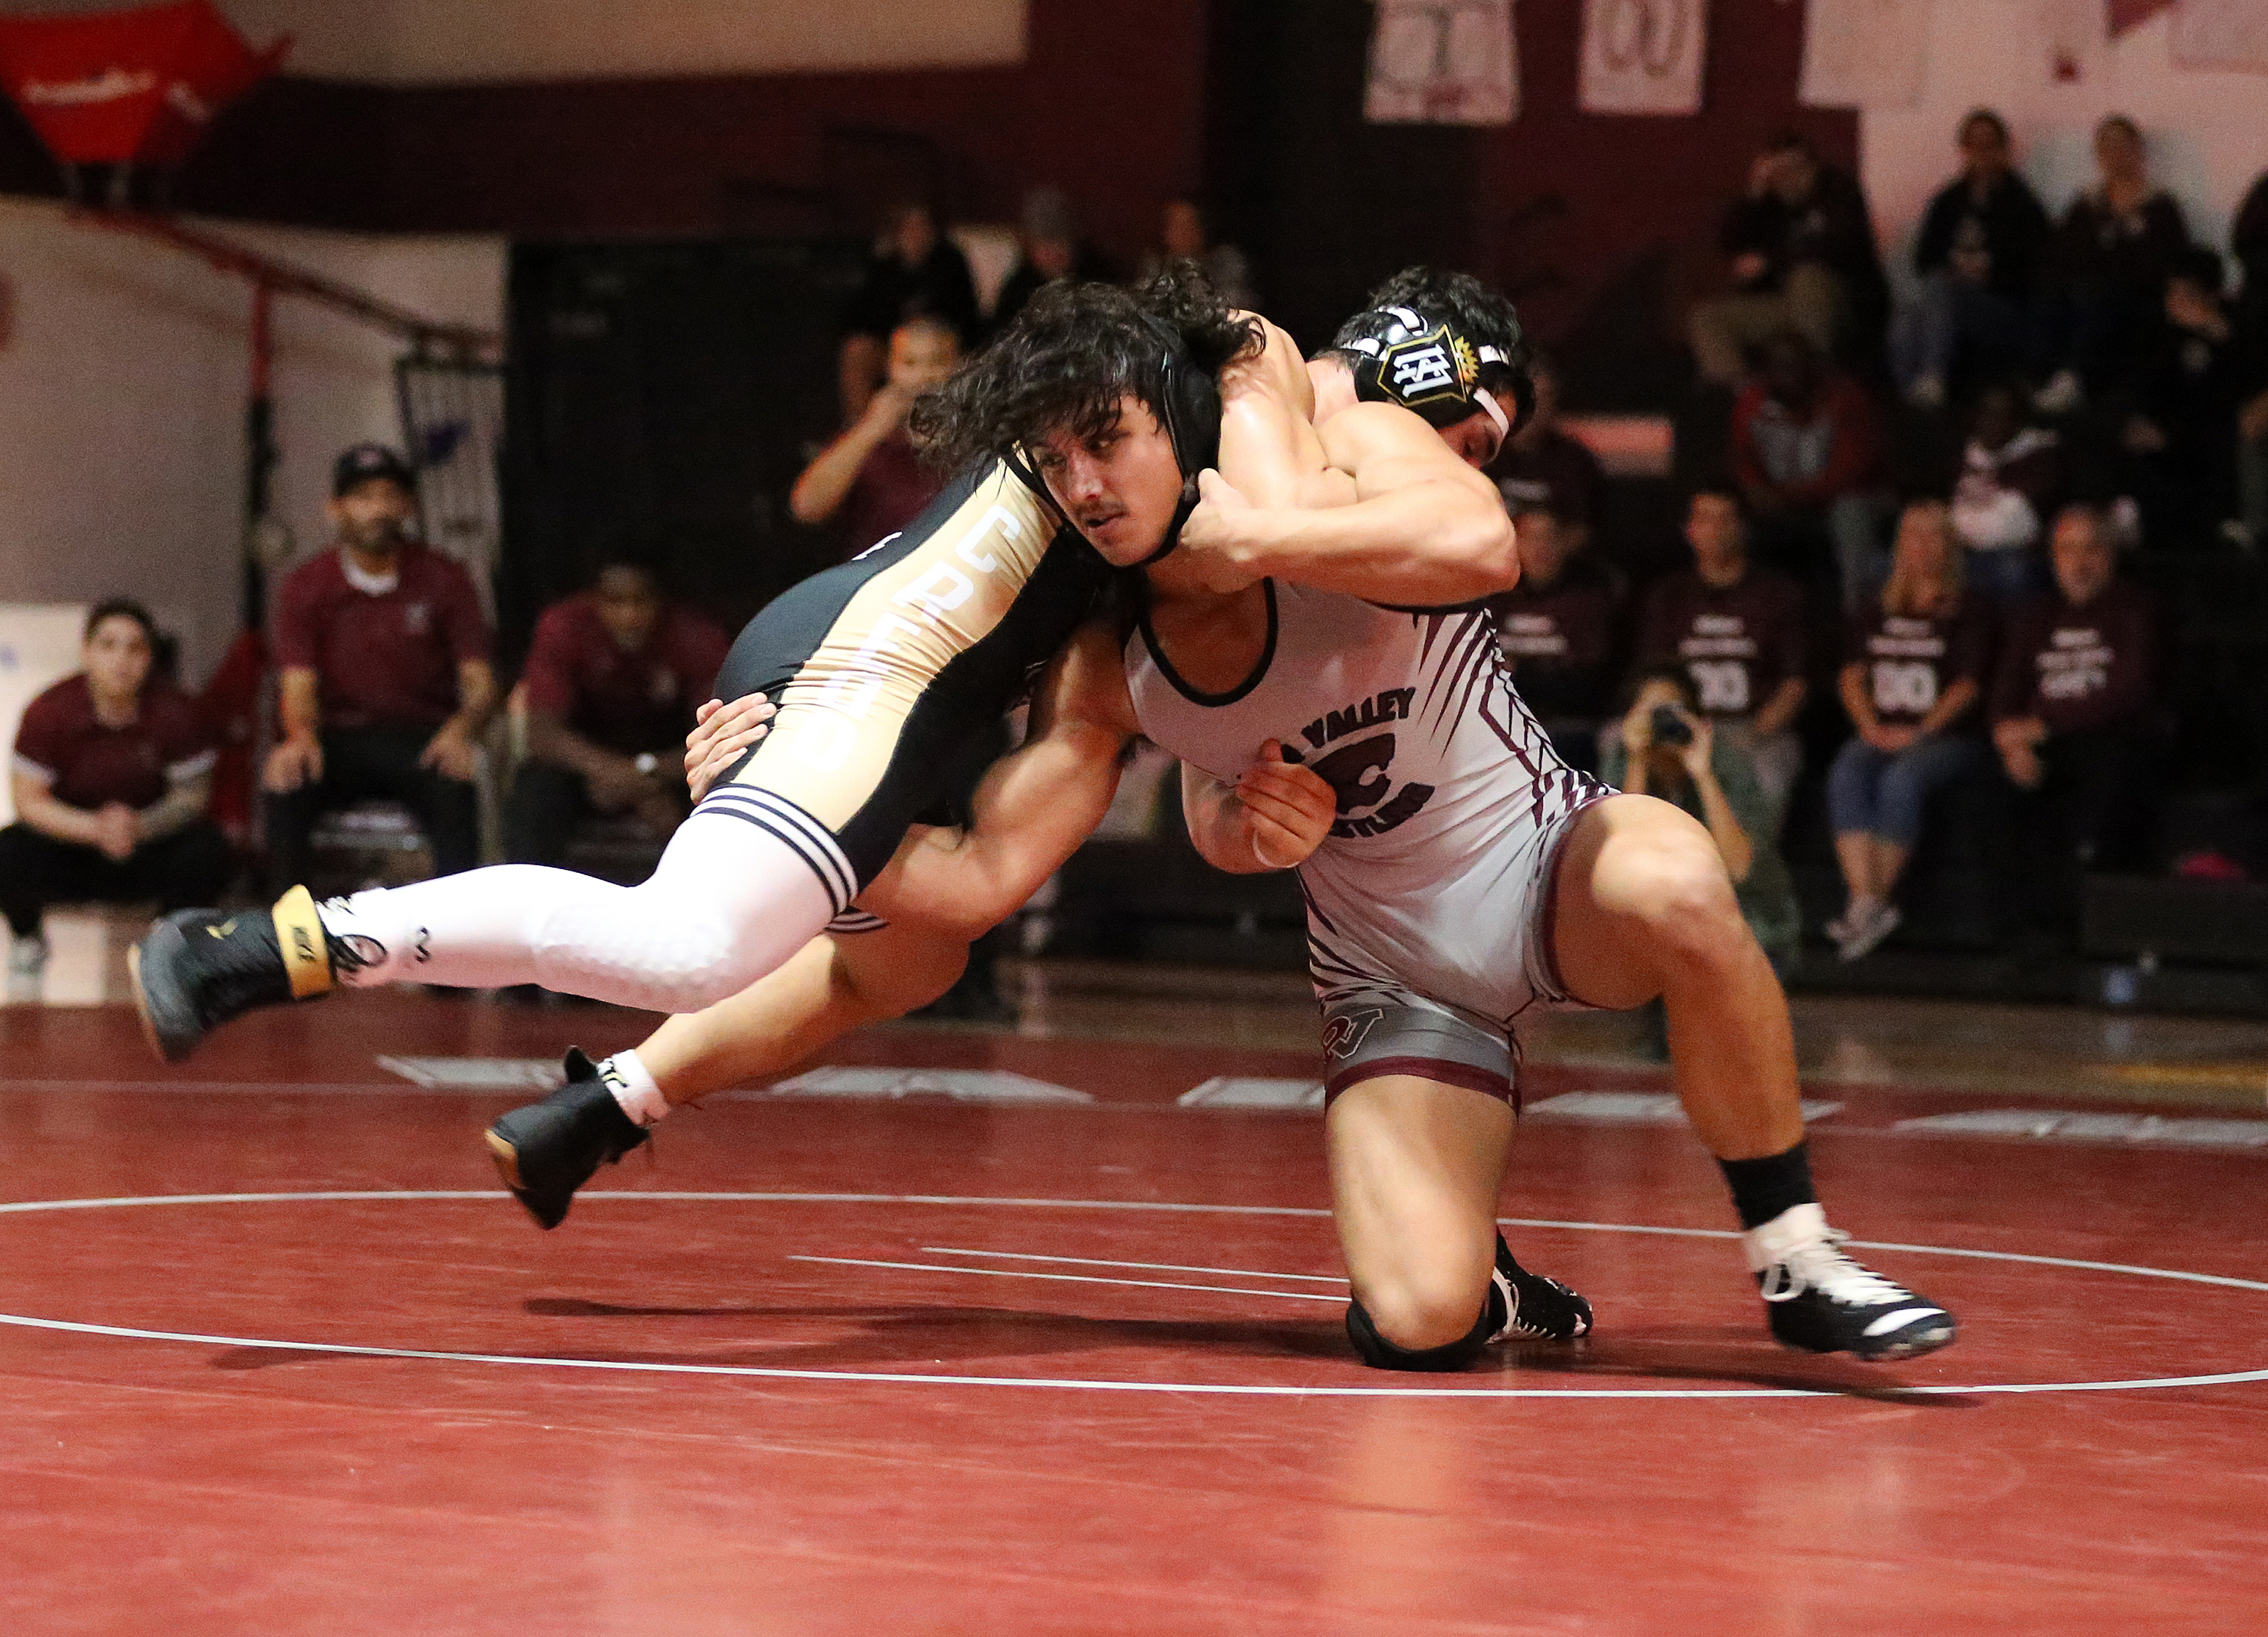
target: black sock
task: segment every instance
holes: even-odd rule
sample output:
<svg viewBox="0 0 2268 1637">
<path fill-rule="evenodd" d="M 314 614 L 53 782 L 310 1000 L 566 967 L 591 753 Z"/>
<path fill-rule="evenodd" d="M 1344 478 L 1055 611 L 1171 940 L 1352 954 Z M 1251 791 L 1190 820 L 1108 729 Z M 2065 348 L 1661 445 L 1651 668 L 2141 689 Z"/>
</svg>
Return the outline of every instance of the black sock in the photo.
<svg viewBox="0 0 2268 1637">
<path fill-rule="evenodd" d="M 1801 1141 L 1781 1154 L 1756 1158 L 1718 1161 L 1733 1196 L 1744 1230 L 1753 1229 L 1772 1220 L 1793 1206 L 1816 1202 L 1806 1142 Z"/>
</svg>

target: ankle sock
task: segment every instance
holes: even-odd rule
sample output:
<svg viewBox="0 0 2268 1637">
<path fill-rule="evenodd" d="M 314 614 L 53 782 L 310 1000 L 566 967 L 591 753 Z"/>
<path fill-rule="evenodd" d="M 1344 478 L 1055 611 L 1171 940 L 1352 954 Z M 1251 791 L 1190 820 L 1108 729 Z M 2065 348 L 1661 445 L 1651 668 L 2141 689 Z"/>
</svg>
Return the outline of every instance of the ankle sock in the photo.
<svg viewBox="0 0 2268 1637">
<path fill-rule="evenodd" d="M 600 1075 L 628 1118 L 642 1128 L 654 1126 L 671 1111 L 655 1080 L 633 1049 L 616 1053 L 597 1065 Z"/>
<path fill-rule="evenodd" d="M 1808 1164 L 1807 1142 L 1800 1141 L 1781 1154 L 1750 1159 L 1717 1161 L 1730 1190 L 1743 1230 L 1752 1230 L 1775 1219 L 1794 1206 L 1817 1202 Z"/>
</svg>

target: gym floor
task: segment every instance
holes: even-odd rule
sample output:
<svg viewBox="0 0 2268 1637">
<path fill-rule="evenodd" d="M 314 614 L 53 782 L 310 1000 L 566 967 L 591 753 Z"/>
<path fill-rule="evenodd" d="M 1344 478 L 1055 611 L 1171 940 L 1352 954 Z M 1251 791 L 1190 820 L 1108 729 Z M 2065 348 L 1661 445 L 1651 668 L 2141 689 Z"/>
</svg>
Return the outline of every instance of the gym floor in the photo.
<svg viewBox="0 0 2268 1637">
<path fill-rule="evenodd" d="M 544 1236 L 497 1191 L 479 1131 L 543 1081 L 564 1044 L 629 1045 L 649 1020 L 598 1007 L 533 1010 L 409 991 L 350 996 L 237 1024 L 188 1066 L 158 1068 L 117 1002 L 6 1008 L 0 1185 L 0 1631 L 46 1633 L 2257 1633 L 2268 1627 L 2268 1026 L 1850 1001 L 1799 1005 L 1815 1167 L 1831 1214 L 1877 1267 L 1954 1308 L 1965 1327 L 1954 1348 L 1891 1369 L 1783 1352 L 1766 1338 L 1718 1180 L 1620 1018 L 1556 1019 L 1534 1048 L 1506 1230 L 1524 1258 L 1592 1296 L 1600 1328 L 1582 1344 L 1521 1347 L 1455 1377 L 1383 1376 L 1352 1359 L 1322 1164 L 1311 1009 L 1285 980 L 1054 967 L 1017 975 L 1018 1030 L 892 1027 L 847 1039 L 813 1072 L 679 1116 Z"/>
</svg>

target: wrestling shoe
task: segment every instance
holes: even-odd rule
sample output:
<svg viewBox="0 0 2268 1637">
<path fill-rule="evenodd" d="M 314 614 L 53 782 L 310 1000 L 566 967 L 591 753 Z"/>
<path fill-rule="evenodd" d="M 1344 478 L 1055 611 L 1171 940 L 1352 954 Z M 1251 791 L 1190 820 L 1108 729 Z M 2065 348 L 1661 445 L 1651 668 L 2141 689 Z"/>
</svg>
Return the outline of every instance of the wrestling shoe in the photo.
<svg viewBox="0 0 2268 1637">
<path fill-rule="evenodd" d="M 1881 1362 L 1918 1356 L 1949 1344 L 1956 1338 L 1956 1322 L 1946 1310 L 1868 1269 L 1840 1250 L 1850 1236 L 1828 1227 L 1821 1207 L 1813 1203 L 1796 1206 L 1742 1237 L 1764 1303 L 1771 1332 L 1784 1346 L 1820 1353 L 1850 1352 L 1864 1362 Z"/>
<path fill-rule="evenodd" d="M 213 1028 L 249 1010 L 328 994 L 339 972 L 357 969 L 364 962 L 346 943 L 326 933 L 307 889 L 292 888 L 269 910 L 226 915 L 210 909 L 183 910 L 166 916 L 129 952 L 129 975 L 146 1037 L 163 1061 L 176 1062 L 187 1057 Z"/>
<path fill-rule="evenodd" d="M 1491 1342 L 1506 1340 L 1568 1340 L 1588 1333 L 1593 1325 L 1593 1308 L 1586 1298 L 1556 1280 L 1528 1271 L 1518 1263 L 1500 1232 L 1497 1240 L 1496 1265 L 1492 1274 L 1491 1318 L 1497 1302 L 1501 1301 L 1504 1320 L 1487 1339 Z"/>
<path fill-rule="evenodd" d="M 488 1129 L 485 1139 L 498 1172 L 516 1199 L 543 1230 L 554 1229 L 566 1218 L 575 1193 L 602 1164 L 613 1164 L 647 1141 L 649 1133 L 624 1113 L 606 1075 L 579 1048 L 570 1048 L 565 1057 L 566 1083 L 539 1102 L 510 1111 Z"/>
</svg>

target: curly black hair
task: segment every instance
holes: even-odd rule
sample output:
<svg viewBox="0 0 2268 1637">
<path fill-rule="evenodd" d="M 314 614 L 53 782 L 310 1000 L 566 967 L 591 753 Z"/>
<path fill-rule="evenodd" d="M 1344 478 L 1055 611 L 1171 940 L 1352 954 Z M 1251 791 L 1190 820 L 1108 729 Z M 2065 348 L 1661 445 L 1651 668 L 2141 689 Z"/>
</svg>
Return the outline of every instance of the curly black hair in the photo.
<svg viewBox="0 0 2268 1637">
<path fill-rule="evenodd" d="M 1515 307 L 1503 293 L 1468 273 L 1443 271 L 1422 265 L 1405 268 L 1375 288 L 1366 298 L 1364 311 L 1344 324 L 1323 355 L 1354 359 L 1348 344 L 1374 333 L 1364 320 L 1368 313 L 1390 306 L 1408 306 L 1433 319 L 1445 319 L 1474 345 L 1491 344 L 1502 351 L 1508 363 L 1483 364 L 1479 380 L 1493 391 L 1527 375 L 1530 351 Z"/>
<path fill-rule="evenodd" d="M 1130 393 L 1160 415 L 1167 333 L 1177 337 L 1197 368 L 1213 373 L 1265 344 L 1258 321 L 1234 314 L 1192 263 L 1180 261 L 1132 291 L 1104 283 L 1058 282 L 1044 287 L 983 352 L 962 365 L 944 385 L 917 400 L 909 427 L 929 464 L 949 472 L 1026 446 L 1064 429 L 1083 440 L 1099 437 L 1116 427 L 1122 399 Z"/>
</svg>

